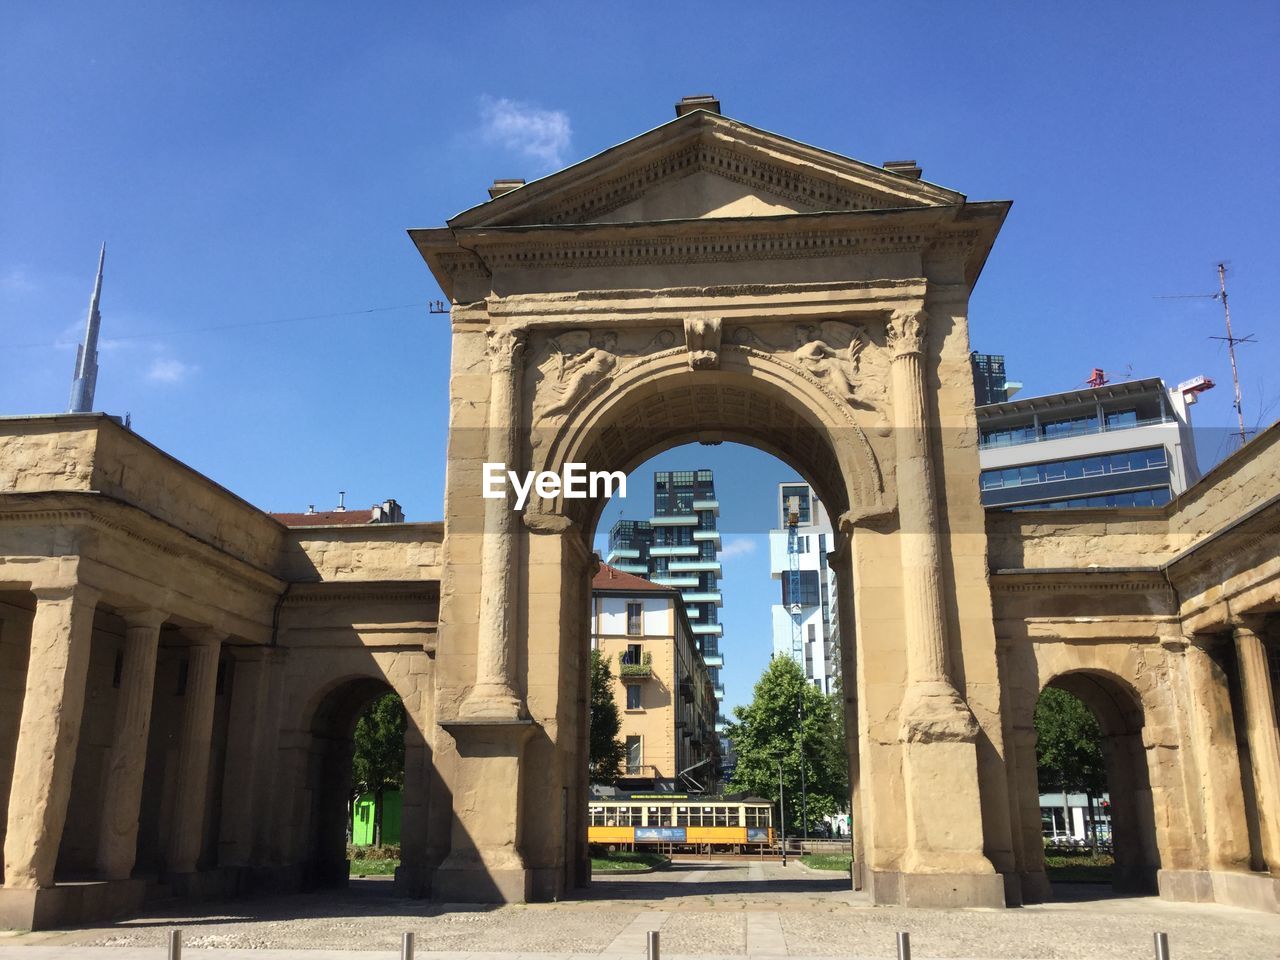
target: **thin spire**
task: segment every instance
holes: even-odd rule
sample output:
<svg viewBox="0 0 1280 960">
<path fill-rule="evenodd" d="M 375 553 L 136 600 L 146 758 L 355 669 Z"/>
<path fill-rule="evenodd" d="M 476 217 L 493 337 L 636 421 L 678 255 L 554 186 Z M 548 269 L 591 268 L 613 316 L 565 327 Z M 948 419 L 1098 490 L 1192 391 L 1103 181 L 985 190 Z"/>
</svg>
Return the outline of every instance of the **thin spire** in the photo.
<svg viewBox="0 0 1280 960">
<path fill-rule="evenodd" d="M 97 352 L 100 323 L 99 307 L 105 262 L 105 241 L 101 249 L 96 278 L 89 308 L 84 341 L 78 346 L 69 411 L 73 413 L 92 412 L 98 371 Z"/>
</svg>

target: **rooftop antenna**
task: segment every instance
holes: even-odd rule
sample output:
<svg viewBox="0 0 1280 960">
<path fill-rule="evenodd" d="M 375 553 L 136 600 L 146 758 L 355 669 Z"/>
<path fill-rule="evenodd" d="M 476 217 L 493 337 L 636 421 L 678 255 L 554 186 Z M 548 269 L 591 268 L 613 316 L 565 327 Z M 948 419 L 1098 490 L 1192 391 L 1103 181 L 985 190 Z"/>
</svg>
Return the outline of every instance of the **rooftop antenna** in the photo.
<svg viewBox="0 0 1280 960">
<path fill-rule="evenodd" d="M 1242 447 L 1247 440 L 1248 431 L 1245 426 L 1243 414 L 1242 399 L 1235 348 L 1237 344 L 1257 343 L 1252 334 L 1237 338 L 1233 335 L 1225 277 L 1227 268 L 1225 262 L 1218 262 L 1216 267 L 1219 283 L 1219 291 L 1211 294 L 1188 294 L 1157 297 L 1160 299 L 1209 299 L 1220 300 L 1223 306 L 1226 331 L 1226 336 L 1213 336 L 1209 338 L 1227 343 L 1233 377 L 1234 397 L 1233 404 L 1238 420 L 1238 434 Z"/>
<path fill-rule="evenodd" d="M 102 285 L 105 255 L 105 241 L 101 249 L 96 278 L 89 308 L 84 341 L 78 347 L 68 413 L 83 413 L 92 412 L 98 368 L 97 359 L 97 348 L 100 324 L 99 304 Z"/>
</svg>

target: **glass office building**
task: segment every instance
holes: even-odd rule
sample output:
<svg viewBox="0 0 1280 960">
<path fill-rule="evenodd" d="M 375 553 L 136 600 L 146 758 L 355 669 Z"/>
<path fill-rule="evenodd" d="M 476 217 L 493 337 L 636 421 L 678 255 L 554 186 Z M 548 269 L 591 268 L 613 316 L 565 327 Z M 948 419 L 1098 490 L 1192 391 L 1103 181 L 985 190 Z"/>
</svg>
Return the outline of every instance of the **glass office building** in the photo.
<svg viewBox="0 0 1280 960">
<path fill-rule="evenodd" d="M 1199 476 L 1188 408 L 1203 387 L 1203 378 L 1171 389 L 1156 377 L 1108 384 L 1039 397 L 1021 398 L 977 407 L 981 498 L 987 509 L 1047 509 L 1161 506 L 1193 484 Z"/>
</svg>

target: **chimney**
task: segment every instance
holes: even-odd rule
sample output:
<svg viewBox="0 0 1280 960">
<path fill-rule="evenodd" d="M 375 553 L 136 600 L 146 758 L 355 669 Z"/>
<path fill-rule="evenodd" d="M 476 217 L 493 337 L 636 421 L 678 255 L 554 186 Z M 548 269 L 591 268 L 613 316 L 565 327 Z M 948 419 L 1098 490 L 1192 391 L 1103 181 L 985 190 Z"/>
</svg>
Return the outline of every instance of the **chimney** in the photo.
<svg viewBox="0 0 1280 960">
<path fill-rule="evenodd" d="M 713 94 L 698 94 L 683 97 L 675 106 L 676 117 L 680 117 L 697 110 L 703 110 L 717 115 L 721 115 L 721 103 Z"/>
<path fill-rule="evenodd" d="M 903 160 L 901 161 L 888 161 L 883 164 L 883 168 L 887 171 L 901 175 L 913 180 L 920 180 L 923 172 L 922 169 L 915 160 Z"/>
<path fill-rule="evenodd" d="M 335 512 L 345 512 L 345 490 L 339 491 L 339 504 L 335 508 Z"/>
<path fill-rule="evenodd" d="M 495 199 L 520 187 L 524 186 L 526 182 L 524 179 L 495 179 L 493 185 L 488 188 L 488 192 L 491 199 Z"/>
<path fill-rule="evenodd" d="M 371 509 L 371 523 L 401 523 L 405 521 L 402 509 L 395 499 L 389 499 L 380 504 L 374 504 Z"/>
<path fill-rule="evenodd" d="M 314 515 L 316 512 L 314 504 L 308 504 L 307 515 Z"/>
</svg>

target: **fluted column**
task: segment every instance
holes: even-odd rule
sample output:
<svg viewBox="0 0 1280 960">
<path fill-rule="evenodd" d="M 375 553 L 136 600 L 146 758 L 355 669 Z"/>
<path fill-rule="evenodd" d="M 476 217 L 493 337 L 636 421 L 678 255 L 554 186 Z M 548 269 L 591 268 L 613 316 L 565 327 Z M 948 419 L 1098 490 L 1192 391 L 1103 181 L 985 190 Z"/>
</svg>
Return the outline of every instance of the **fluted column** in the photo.
<svg viewBox="0 0 1280 960">
<path fill-rule="evenodd" d="M 8 810 L 4 850 L 4 886 L 12 889 L 51 887 L 68 806 L 84 701 L 94 614 L 98 598 L 97 592 L 82 585 L 32 589 L 37 601 L 33 622 L 24 696 Z"/>
<path fill-rule="evenodd" d="M 515 692 L 512 674 L 512 649 L 514 641 L 511 630 L 515 605 L 514 557 L 516 550 L 516 516 L 509 488 L 503 497 L 484 500 L 484 529 L 481 558 L 481 593 L 476 654 L 476 683 L 459 710 L 465 719 L 512 720 L 523 718 L 524 707 Z M 514 469 L 519 458 L 518 433 L 520 418 L 519 407 L 524 331 L 502 328 L 490 331 L 487 349 L 490 372 L 490 387 L 487 438 L 487 461 Z"/>
<path fill-rule="evenodd" d="M 149 610 L 122 611 L 126 627 L 112 744 L 101 802 L 103 816 L 96 859 L 97 868 L 104 879 L 128 879 L 134 866 L 154 688 L 154 678 L 160 628 L 167 616 L 163 611 Z"/>
<path fill-rule="evenodd" d="M 1269 675 L 1266 649 L 1259 633 L 1261 625 L 1251 621 L 1232 627 L 1238 661 L 1259 820 L 1263 857 L 1272 875 L 1280 875 L 1280 733 L 1277 729 L 1274 696 Z"/>
<path fill-rule="evenodd" d="M 190 641 L 181 730 L 177 781 L 166 849 L 166 871 L 172 874 L 192 873 L 195 869 L 201 852 L 208 786 L 209 764 L 219 658 L 224 634 L 208 629 L 186 630 Z"/>
<path fill-rule="evenodd" d="M 898 709 L 904 791 L 905 843 L 899 864 L 902 873 L 897 902 L 918 906 L 1005 905 L 1004 883 L 986 857 L 976 742 L 979 724 L 950 681 L 942 585 L 942 555 L 923 367 L 927 318 L 923 310 L 895 311 L 887 325 L 887 341 L 891 349 L 897 491 L 906 678 L 904 695 Z"/>
<path fill-rule="evenodd" d="M 886 330 L 892 353 L 891 375 L 895 416 L 894 425 L 908 680 L 900 711 L 902 740 L 972 740 L 977 734 L 977 723 L 949 679 L 941 580 L 942 557 L 937 506 L 926 410 L 922 353 L 926 332 L 926 314 L 921 310 L 895 311 Z"/>
</svg>

